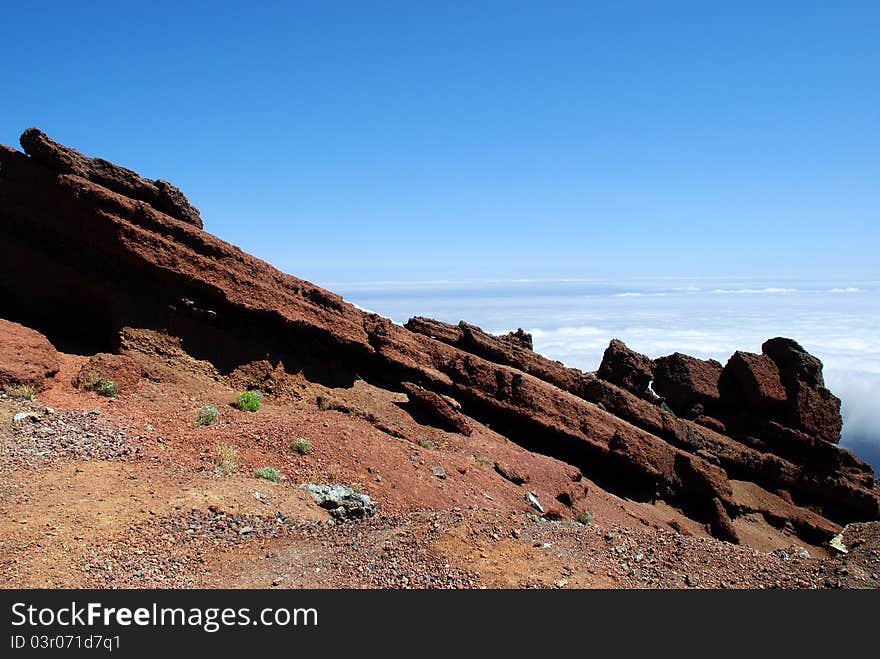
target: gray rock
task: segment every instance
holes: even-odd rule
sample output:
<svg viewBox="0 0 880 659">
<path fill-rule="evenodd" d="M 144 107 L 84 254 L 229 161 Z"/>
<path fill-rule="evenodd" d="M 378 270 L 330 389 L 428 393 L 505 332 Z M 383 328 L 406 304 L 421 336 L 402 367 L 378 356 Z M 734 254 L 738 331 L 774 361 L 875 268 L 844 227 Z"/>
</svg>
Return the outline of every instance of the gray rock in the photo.
<svg viewBox="0 0 880 659">
<path fill-rule="evenodd" d="M 331 515 L 339 519 L 352 519 L 370 517 L 375 513 L 376 505 L 368 495 L 359 493 L 350 487 L 341 484 L 327 485 L 322 485 L 311 483 L 300 484 L 299 488 L 308 490 L 318 505 L 329 511 Z"/>
<path fill-rule="evenodd" d="M 533 492 L 527 492 L 525 496 L 525 500 L 536 510 L 542 514 L 546 511 L 542 506 Z"/>
<path fill-rule="evenodd" d="M 431 466 L 432 476 L 442 479 L 446 479 L 446 472 L 442 467 L 438 466 Z"/>
</svg>

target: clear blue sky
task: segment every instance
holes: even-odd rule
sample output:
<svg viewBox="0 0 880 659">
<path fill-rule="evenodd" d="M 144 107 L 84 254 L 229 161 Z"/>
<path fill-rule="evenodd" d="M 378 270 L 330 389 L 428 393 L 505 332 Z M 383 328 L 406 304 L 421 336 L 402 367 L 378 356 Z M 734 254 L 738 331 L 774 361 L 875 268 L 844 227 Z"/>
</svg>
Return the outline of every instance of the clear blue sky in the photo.
<svg viewBox="0 0 880 659">
<path fill-rule="evenodd" d="M 4 35 L 0 143 L 15 144 L 22 130 L 34 124 L 64 143 L 178 184 L 201 209 L 207 229 L 294 274 L 316 280 L 623 276 L 644 274 L 880 277 L 877 264 L 880 211 L 880 2 L 675 2 L 373 2 L 191 3 L 5 3 L 3 10 Z"/>
</svg>

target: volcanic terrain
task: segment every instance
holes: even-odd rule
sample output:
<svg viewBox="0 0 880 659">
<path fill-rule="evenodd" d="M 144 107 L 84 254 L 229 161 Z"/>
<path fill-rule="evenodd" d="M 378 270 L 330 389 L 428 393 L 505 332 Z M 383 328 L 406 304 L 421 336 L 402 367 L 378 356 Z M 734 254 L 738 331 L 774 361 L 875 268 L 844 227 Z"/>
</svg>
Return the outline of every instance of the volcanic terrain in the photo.
<svg viewBox="0 0 880 659">
<path fill-rule="evenodd" d="M 747 588 L 878 587 L 880 581 L 880 488 L 870 467 L 839 444 L 841 403 L 824 385 L 821 362 L 790 338 L 768 338 L 759 354 L 735 352 L 724 365 L 677 353 L 651 360 L 613 339 L 595 373 L 573 369 L 537 354 L 526 331 L 495 336 L 465 322 L 455 325 L 415 316 L 403 326 L 357 308 L 333 293 L 281 272 L 205 231 L 199 213 L 176 187 L 58 144 L 35 128 L 21 135 L 22 151 L 0 145 L 0 585 L 4 587 L 362 587 Z M 342 486 L 350 503 L 329 505 L 302 484 Z M 260 409 L 246 412 L 241 393 L 253 391 Z"/>
</svg>

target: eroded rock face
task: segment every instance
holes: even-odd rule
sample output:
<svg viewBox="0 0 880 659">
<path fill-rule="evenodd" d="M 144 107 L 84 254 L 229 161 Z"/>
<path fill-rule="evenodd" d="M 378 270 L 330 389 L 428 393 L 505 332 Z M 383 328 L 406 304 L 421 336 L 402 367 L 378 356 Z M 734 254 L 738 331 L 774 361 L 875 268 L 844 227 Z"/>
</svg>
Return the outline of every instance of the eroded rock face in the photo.
<svg viewBox="0 0 880 659">
<path fill-rule="evenodd" d="M 646 392 L 651 381 L 654 377 L 654 366 L 652 360 L 641 354 L 631 350 L 621 341 L 617 339 L 612 339 L 605 351 L 597 373 L 598 377 L 612 383 L 640 396 Z"/>
<path fill-rule="evenodd" d="M 121 391 L 125 391 L 137 386 L 142 376 L 142 370 L 132 358 L 122 355 L 103 353 L 98 353 L 90 358 L 80 369 L 73 380 L 73 386 L 82 389 L 88 389 L 94 386 L 98 381 L 110 381 Z"/>
<path fill-rule="evenodd" d="M 446 398 L 412 383 L 404 382 L 401 386 L 409 398 L 409 402 L 428 416 L 433 425 L 437 425 L 448 430 L 468 436 L 472 435 L 472 430 L 465 416 L 458 411 Z"/>
<path fill-rule="evenodd" d="M 678 414 L 687 414 L 697 405 L 710 407 L 717 405 L 720 397 L 719 384 L 722 368 L 721 364 L 714 360 L 703 360 L 679 353 L 654 359 L 654 376 L 653 389 L 660 396 L 664 398 L 669 406 Z"/>
<path fill-rule="evenodd" d="M 140 177 L 136 172 L 113 164 L 105 160 L 87 157 L 74 150 L 57 143 L 35 127 L 25 131 L 20 138 L 20 142 L 25 152 L 35 160 L 60 173 L 71 174 L 90 180 L 124 196 L 146 202 L 157 210 L 175 218 L 201 228 L 202 224 L 199 211 L 191 205 L 183 193 L 176 187 L 164 180 L 151 180 Z"/>
<path fill-rule="evenodd" d="M 724 370 L 735 382 L 738 390 L 743 394 L 744 402 L 748 405 L 758 410 L 780 410 L 788 398 L 781 380 L 779 370 L 773 360 L 766 355 L 758 355 L 737 350 L 729 360 Z"/>
<path fill-rule="evenodd" d="M 516 346 L 529 350 L 533 350 L 533 338 L 531 334 L 525 332 L 521 327 L 516 330 L 500 337 L 500 338 Z"/>
<path fill-rule="evenodd" d="M 762 352 L 775 362 L 779 370 L 781 381 L 787 393 L 787 420 L 791 426 L 831 442 L 839 441 L 842 424 L 842 418 L 840 414 L 840 400 L 825 388 L 821 361 L 808 353 L 796 342 L 790 339 L 779 337 L 767 340 L 762 346 Z"/>
<path fill-rule="evenodd" d="M 810 541 L 828 539 L 846 522 L 880 518 L 880 501 L 870 468 L 832 443 L 839 432 L 839 408 L 821 380 L 821 364 L 793 342 L 776 338 L 765 344 L 764 355 L 737 357 L 730 369 L 731 393 L 728 397 L 721 364 L 676 354 L 653 361 L 614 342 L 597 377 L 535 354 L 524 333 L 497 337 L 464 322 L 453 325 L 416 317 L 402 327 L 377 315 L 363 312 L 332 293 L 281 272 L 137 196 L 140 188 L 117 184 L 116 176 L 101 176 L 66 151 L 56 150 L 74 164 L 61 166 L 0 146 L 0 260 L 6 276 L 0 278 L 0 316 L 35 327 L 56 344 L 109 353 L 119 348 L 120 330 L 168 333 L 180 340 L 180 349 L 226 376 L 260 360 L 330 386 L 351 386 L 357 377 L 400 391 L 442 419 L 484 423 L 523 447 L 557 458 L 610 492 L 642 501 L 664 500 L 726 539 L 736 540 L 737 516 L 757 512 L 780 528 L 788 524 Z M 667 398 L 668 408 L 644 393 L 652 376 L 657 393 Z M 783 404 L 768 360 L 773 362 L 786 397 Z M 511 464 L 492 477 L 521 476 Z M 768 409 L 741 404 L 747 395 Z M 39 145 L 43 142 L 30 136 L 23 141 Z M 784 489 L 787 499 L 773 494 Z"/>
<path fill-rule="evenodd" d="M 36 393 L 48 387 L 49 381 L 59 370 L 59 359 L 56 350 L 42 334 L 19 324 L 0 319 L 0 392 L 17 387 L 31 387 Z"/>
</svg>

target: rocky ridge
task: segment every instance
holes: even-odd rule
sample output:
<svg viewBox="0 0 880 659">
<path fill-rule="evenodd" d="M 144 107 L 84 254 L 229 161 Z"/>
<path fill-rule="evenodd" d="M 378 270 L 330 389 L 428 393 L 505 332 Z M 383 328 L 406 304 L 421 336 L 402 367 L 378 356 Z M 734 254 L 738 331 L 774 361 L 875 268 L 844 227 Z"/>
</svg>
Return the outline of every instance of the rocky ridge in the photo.
<svg viewBox="0 0 880 659">
<path fill-rule="evenodd" d="M 403 326 L 358 309 L 332 293 L 283 273 L 202 230 L 198 213 L 177 189 L 66 148 L 32 128 L 21 137 L 25 153 L 0 145 L 0 223 L 7 238 L 0 246 L 5 275 L 0 282 L 0 317 L 39 331 L 27 339 L 43 355 L 27 381 L 36 387 L 53 371 L 47 345 L 88 354 L 117 353 L 131 327 L 173 335 L 184 352 L 228 375 L 256 362 L 267 363 L 327 385 L 346 387 L 360 379 L 407 396 L 411 409 L 467 436 L 472 424 L 485 424 L 525 448 L 570 464 L 574 482 L 586 475 L 604 489 L 634 500 L 668 502 L 724 540 L 738 542 L 736 518 L 754 513 L 812 543 L 828 541 L 847 523 L 880 519 L 880 498 L 872 470 L 849 451 L 837 447 L 841 424 L 838 399 L 824 387 L 821 363 L 791 339 L 769 339 L 759 355 L 736 352 L 726 365 L 676 354 L 652 360 L 613 340 L 596 374 L 566 367 L 533 351 L 531 338 L 521 330 L 498 338 L 462 321 L 458 326 L 416 317 Z M 25 377 L 1 368 L 6 385 Z M 574 518 L 579 510 L 562 503 L 564 516 Z"/>
</svg>

